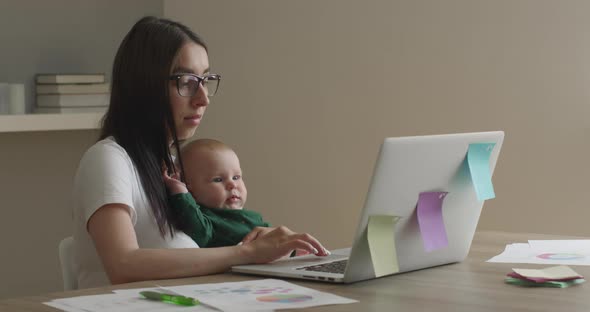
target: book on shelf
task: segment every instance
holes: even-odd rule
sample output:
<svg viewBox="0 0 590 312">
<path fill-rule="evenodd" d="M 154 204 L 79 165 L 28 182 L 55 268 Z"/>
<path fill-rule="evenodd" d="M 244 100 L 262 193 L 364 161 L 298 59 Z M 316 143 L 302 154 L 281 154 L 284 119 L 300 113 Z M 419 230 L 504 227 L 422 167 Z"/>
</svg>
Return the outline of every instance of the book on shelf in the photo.
<svg viewBox="0 0 590 312">
<path fill-rule="evenodd" d="M 56 114 L 77 113 L 93 113 L 98 112 L 103 113 L 107 111 L 108 106 L 87 106 L 85 107 L 36 107 L 33 112 L 35 114 Z"/>
<path fill-rule="evenodd" d="M 99 93 L 95 94 L 41 94 L 37 95 L 37 99 L 36 104 L 37 107 L 91 107 L 108 106 L 110 99 L 110 93 Z"/>
<path fill-rule="evenodd" d="M 95 73 L 91 74 L 36 74 L 36 84 L 64 84 L 101 83 L 105 83 L 105 75 L 101 73 Z"/>
<path fill-rule="evenodd" d="M 86 84 L 36 84 L 36 94 L 40 95 L 41 94 L 87 94 L 106 93 L 110 92 L 110 83 L 88 83 Z"/>
</svg>

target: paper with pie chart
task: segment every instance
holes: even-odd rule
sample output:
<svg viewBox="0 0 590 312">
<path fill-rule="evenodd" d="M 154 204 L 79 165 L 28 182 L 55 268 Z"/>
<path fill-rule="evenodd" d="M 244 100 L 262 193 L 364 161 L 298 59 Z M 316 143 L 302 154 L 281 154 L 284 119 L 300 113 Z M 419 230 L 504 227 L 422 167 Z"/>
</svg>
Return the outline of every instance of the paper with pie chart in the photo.
<svg viewBox="0 0 590 312">
<path fill-rule="evenodd" d="M 507 245 L 504 252 L 488 260 L 487 262 L 512 263 L 554 264 L 557 265 L 590 265 L 590 240 L 529 240 L 528 243 L 515 243 Z"/>
<path fill-rule="evenodd" d="M 332 304 L 345 304 L 357 302 L 357 301 L 328 293 L 317 291 L 313 289 L 302 287 L 285 281 L 274 279 L 251 280 L 250 281 L 207 284 L 201 284 L 167 287 L 177 293 L 195 298 L 205 304 L 216 308 L 223 311 L 269 311 L 283 309 L 303 308 L 317 306 Z"/>
</svg>

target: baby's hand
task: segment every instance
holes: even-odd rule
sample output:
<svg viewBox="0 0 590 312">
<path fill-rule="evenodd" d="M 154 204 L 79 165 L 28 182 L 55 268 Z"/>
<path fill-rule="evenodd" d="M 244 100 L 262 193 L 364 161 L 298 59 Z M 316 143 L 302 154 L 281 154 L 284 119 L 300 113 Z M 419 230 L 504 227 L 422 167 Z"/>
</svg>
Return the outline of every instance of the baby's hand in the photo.
<svg viewBox="0 0 590 312">
<path fill-rule="evenodd" d="M 169 176 L 167 170 L 163 170 L 163 179 L 165 184 L 171 195 L 173 195 L 183 193 L 188 193 L 188 189 L 184 183 L 180 181 L 180 177 L 178 173 L 175 173 L 171 176 Z"/>
</svg>

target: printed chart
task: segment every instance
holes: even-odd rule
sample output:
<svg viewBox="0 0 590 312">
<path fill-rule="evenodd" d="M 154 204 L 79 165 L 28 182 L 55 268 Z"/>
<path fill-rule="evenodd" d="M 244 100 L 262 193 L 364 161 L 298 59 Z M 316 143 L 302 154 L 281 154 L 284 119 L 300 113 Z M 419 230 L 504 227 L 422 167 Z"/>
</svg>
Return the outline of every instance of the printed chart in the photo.
<svg viewBox="0 0 590 312">
<path fill-rule="evenodd" d="M 584 255 L 572 253 L 543 253 L 536 256 L 541 259 L 552 260 L 582 260 L 586 257 Z"/>
<path fill-rule="evenodd" d="M 224 311 L 252 311 L 300 308 L 331 304 L 343 304 L 357 302 L 350 299 L 318 291 L 280 280 L 272 279 L 263 279 L 248 281 L 212 284 L 190 285 L 171 287 L 174 291 L 183 295 L 196 298 L 208 306 L 214 307 Z"/>
<path fill-rule="evenodd" d="M 283 287 L 279 286 L 273 287 L 267 287 L 263 285 L 247 284 L 239 287 L 232 287 L 226 286 L 217 288 L 205 289 L 194 289 L 194 296 L 198 298 L 207 295 L 256 295 L 255 300 L 262 302 L 287 303 L 303 302 L 313 300 L 312 296 L 294 293 L 292 287 Z"/>
<path fill-rule="evenodd" d="M 513 263 L 524 263 L 560 265 L 590 265 L 590 240 L 529 240 L 529 243 L 514 243 L 506 245 L 504 252 L 488 260 L 488 262 Z"/>
</svg>

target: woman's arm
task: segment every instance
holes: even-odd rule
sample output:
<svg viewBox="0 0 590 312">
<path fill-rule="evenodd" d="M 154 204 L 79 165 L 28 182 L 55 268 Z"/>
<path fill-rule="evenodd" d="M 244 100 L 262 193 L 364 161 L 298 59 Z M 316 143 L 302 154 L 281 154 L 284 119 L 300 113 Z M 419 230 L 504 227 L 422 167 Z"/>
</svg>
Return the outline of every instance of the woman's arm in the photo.
<svg viewBox="0 0 590 312">
<path fill-rule="evenodd" d="M 96 249 L 111 283 L 116 284 L 147 280 L 177 278 L 204 275 L 224 272 L 234 265 L 252 263 L 263 263 L 272 261 L 287 255 L 292 249 L 302 249 L 321 256 L 328 254 L 320 243 L 308 234 L 295 234 L 285 227 L 280 227 L 268 232 L 259 233 L 254 241 L 237 246 L 214 248 L 156 249 L 147 249 L 139 248 L 128 207 L 122 204 L 108 204 L 98 209 L 90 218 L 87 224 L 89 233 L 94 242 Z"/>
<path fill-rule="evenodd" d="M 173 278 L 203 275 L 222 272 L 236 264 L 247 262 L 250 258 L 245 248 L 224 248 L 202 249 L 198 248 L 170 249 L 141 249 L 138 245 L 128 208 L 120 204 L 110 204 L 102 207 L 88 220 L 88 231 L 94 242 L 97 250 L 110 281 L 114 284 L 145 280 Z"/>
</svg>

